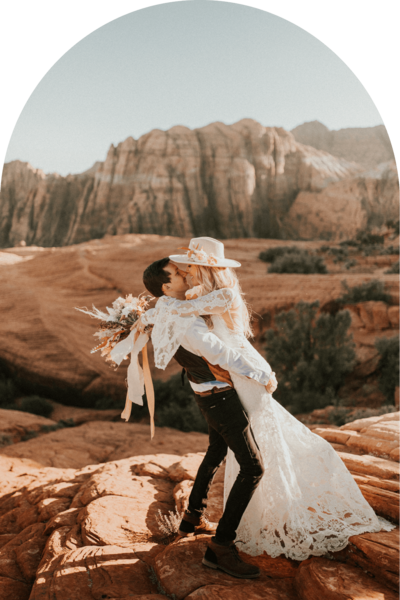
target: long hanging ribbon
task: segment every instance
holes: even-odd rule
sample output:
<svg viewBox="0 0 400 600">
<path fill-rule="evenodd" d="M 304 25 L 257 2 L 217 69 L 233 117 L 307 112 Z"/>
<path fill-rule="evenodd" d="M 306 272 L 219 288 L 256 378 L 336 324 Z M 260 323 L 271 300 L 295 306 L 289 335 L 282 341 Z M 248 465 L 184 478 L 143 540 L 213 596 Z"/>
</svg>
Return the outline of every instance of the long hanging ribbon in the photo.
<svg viewBox="0 0 400 600">
<path fill-rule="evenodd" d="M 148 358 L 147 344 L 143 347 L 142 352 L 143 366 L 144 380 L 148 405 L 150 416 L 151 440 L 154 436 L 155 432 L 154 418 L 155 408 L 155 402 L 154 389 L 150 370 Z"/>
<path fill-rule="evenodd" d="M 143 406 L 143 394 L 145 390 L 147 398 L 150 416 L 150 426 L 151 440 L 154 436 L 155 430 L 154 422 L 155 402 L 154 389 L 148 360 L 147 343 L 149 338 L 147 334 L 141 334 L 137 331 L 133 330 L 129 336 L 114 347 L 110 354 L 114 362 L 119 365 L 126 356 L 131 352 L 131 360 L 127 374 L 127 381 L 128 387 L 125 406 L 121 416 L 125 421 L 129 420 L 133 402 Z M 143 366 L 143 371 L 138 361 L 138 354 L 142 350 Z"/>
</svg>

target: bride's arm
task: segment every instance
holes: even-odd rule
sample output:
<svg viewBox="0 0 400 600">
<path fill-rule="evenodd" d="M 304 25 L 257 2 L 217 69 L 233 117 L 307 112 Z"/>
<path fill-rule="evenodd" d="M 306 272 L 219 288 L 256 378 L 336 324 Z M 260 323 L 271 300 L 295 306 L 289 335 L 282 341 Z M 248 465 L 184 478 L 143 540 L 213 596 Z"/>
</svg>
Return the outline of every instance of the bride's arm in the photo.
<svg viewBox="0 0 400 600">
<path fill-rule="evenodd" d="M 213 291 L 206 295 L 200 297 L 182 301 L 183 300 L 174 299 L 169 304 L 169 314 L 172 316 L 176 316 L 185 317 L 207 315 L 216 315 L 225 313 L 227 310 L 231 309 L 237 297 L 237 292 L 230 288 L 221 288 L 223 289 Z"/>
<path fill-rule="evenodd" d="M 232 307 L 237 297 L 237 292 L 230 288 L 223 288 L 198 298 L 187 300 L 180 300 L 169 297 L 168 302 L 163 305 L 163 318 L 165 318 L 167 312 L 170 317 L 181 317 L 185 318 L 194 316 L 223 314 Z M 137 327 L 139 331 L 143 331 L 145 326 L 154 324 L 157 316 L 157 308 L 148 310 L 142 314 L 137 323 Z"/>
</svg>

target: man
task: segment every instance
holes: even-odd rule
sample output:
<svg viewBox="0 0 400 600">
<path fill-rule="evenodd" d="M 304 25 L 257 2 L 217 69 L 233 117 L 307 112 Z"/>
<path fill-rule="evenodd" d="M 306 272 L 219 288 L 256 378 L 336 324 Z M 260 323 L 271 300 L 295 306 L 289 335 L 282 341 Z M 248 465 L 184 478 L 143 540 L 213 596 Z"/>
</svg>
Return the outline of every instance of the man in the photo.
<svg viewBox="0 0 400 600">
<path fill-rule="evenodd" d="M 196 401 L 208 424 L 209 430 L 209 445 L 205 456 L 199 468 L 189 499 L 189 503 L 179 528 L 179 534 L 185 536 L 205 528 L 203 514 L 206 507 L 207 494 L 216 471 L 226 455 L 228 447 L 234 452 L 240 471 L 228 497 L 223 515 L 218 524 L 215 535 L 210 541 L 202 563 L 209 567 L 222 570 L 233 576 L 243 578 L 254 578 L 260 575 L 259 567 L 243 562 L 239 557 L 234 542 L 241 518 L 264 472 L 261 456 L 246 413 L 234 388 L 229 372 L 253 378 L 266 387 L 271 394 L 277 386 L 274 374 L 253 366 L 237 351 L 224 345 L 208 328 L 204 320 L 199 316 L 191 325 L 181 340 L 181 344 L 174 357 L 185 371 L 195 394 Z M 168 257 L 152 263 L 144 272 L 143 281 L 146 289 L 156 297 L 164 295 L 183 300 L 189 287 L 182 272 Z"/>
</svg>

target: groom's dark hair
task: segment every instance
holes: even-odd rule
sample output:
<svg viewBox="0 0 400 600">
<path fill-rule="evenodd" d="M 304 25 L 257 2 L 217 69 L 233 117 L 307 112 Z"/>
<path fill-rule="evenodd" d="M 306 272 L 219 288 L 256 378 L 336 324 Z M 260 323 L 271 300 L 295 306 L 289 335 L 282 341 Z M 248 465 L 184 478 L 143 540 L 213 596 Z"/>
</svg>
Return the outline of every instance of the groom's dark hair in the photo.
<svg viewBox="0 0 400 600">
<path fill-rule="evenodd" d="M 146 288 L 151 294 L 157 298 L 163 296 L 162 285 L 170 282 L 170 274 L 163 269 L 166 267 L 170 261 L 168 257 L 167 257 L 154 262 L 146 268 L 143 274 L 143 282 Z"/>
</svg>

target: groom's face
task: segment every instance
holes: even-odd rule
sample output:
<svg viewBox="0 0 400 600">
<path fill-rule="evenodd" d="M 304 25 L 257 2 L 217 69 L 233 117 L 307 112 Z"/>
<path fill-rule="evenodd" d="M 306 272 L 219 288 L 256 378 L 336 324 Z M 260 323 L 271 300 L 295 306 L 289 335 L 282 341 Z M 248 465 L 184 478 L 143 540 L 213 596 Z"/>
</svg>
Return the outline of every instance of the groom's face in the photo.
<svg viewBox="0 0 400 600">
<path fill-rule="evenodd" d="M 189 289 L 189 285 L 187 284 L 184 276 L 185 274 L 184 272 L 180 271 L 176 265 L 170 262 L 162 269 L 169 274 L 170 280 L 168 284 L 163 284 L 162 289 L 165 295 L 173 297 L 177 297 L 185 292 Z"/>
</svg>

